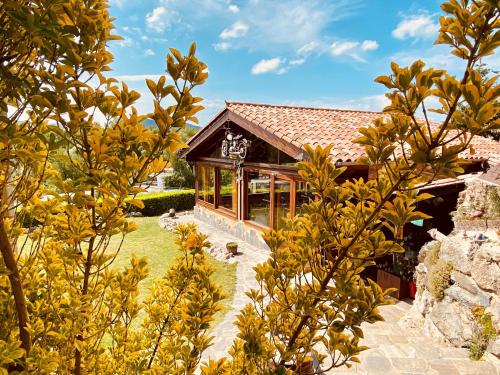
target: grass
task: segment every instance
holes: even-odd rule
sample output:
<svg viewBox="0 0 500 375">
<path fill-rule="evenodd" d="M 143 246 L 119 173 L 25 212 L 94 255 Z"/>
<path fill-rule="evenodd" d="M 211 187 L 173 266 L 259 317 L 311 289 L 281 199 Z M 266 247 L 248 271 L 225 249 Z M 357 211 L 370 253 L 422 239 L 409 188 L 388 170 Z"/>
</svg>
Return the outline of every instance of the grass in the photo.
<svg viewBox="0 0 500 375">
<path fill-rule="evenodd" d="M 120 252 L 114 262 L 113 267 L 119 269 L 129 266 L 132 255 L 139 257 L 148 257 L 149 276 L 140 283 L 140 298 L 144 297 L 155 279 L 162 277 L 180 254 L 174 241 L 174 237 L 173 233 L 160 228 L 158 224 L 158 217 L 141 217 L 130 219 L 138 225 L 138 229 L 126 236 Z M 236 264 L 230 264 L 219 261 L 208 255 L 207 260 L 214 270 L 212 277 L 214 282 L 222 288 L 227 297 L 223 302 L 223 310 L 218 313 L 215 320 L 212 325 L 214 327 L 230 308 L 231 301 L 235 291 L 236 277 Z M 110 249 L 118 246 L 120 239 L 118 235 L 110 242 Z"/>
</svg>

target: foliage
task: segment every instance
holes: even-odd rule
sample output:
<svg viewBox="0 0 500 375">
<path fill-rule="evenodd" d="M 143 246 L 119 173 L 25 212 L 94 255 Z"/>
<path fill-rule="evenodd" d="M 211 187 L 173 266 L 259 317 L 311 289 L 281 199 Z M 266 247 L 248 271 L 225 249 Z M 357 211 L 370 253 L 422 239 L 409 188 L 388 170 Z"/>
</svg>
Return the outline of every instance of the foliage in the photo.
<svg viewBox="0 0 500 375">
<path fill-rule="evenodd" d="M 52 167 L 58 171 L 60 175 L 63 180 L 76 180 L 84 176 L 83 175 L 77 164 L 82 162 L 78 159 L 78 155 L 76 155 L 70 151 L 67 155 L 65 149 L 55 150 L 49 157 L 49 160 Z"/>
<path fill-rule="evenodd" d="M 172 48 L 166 58 L 168 77 L 145 81 L 154 99 L 154 111 L 141 116 L 133 106 L 141 95 L 106 75 L 113 57 L 106 46 L 119 38 L 112 34 L 112 21 L 106 0 L 5 0 L 0 5 L 1 36 L 0 93 L 0 247 L 2 258 L 0 265 L 0 341 L 2 370 L 36 373 L 110 373 L 116 371 L 135 373 L 151 364 L 155 372 L 174 373 L 169 356 L 179 355 L 179 366 L 185 366 L 184 372 L 189 374 L 209 340 L 205 332 L 221 296 L 207 278 L 211 273 L 200 254 L 207 241 L 190 227 L 188 236 L 180 229 L 180 245 L 189 264 L 177 264 L 154 289 L 147 305 L 150 317 L 146 326 L 138 332 L 130 327 L 143 307 L 138 301 L 138 283 L 148 275 L 145 259 L 132 259 L 128 268 L 117 270 L 111 267 L 119 249 L 107 247 L 113 237 L 122 238 L 136 227 L 124 217 L 129 205 L 142 207 L 143 202 L 130 197 L 143 191 L 139 186 L 165 167 L 167 157 L 183 146 L 179 133 L 190 122 L 196 122 L 196 113 L 202 109 L 192 91 L 207 80 L 206 65 L 196 58 L 194 43 L 186 55 Z M 78 173 L 67 180 L 53 164 L 61 154 L 73 156 Z M 40 223 L 24 236 L 22 226 L 25 215 Z M 142 123 L 147 117 L 155 123 L 155 129 L 145 128 Z M 103 338 L 112 337 L 111 347 L 103 346 Z M 179 280 L 181 290 L 173 288 L 172 280 Z M 175 315 L 175 327 L 169 323 Z M 191 274 L 193 282 L 184 278 Z M 176 293 L 180 298 L 170 299 Z M 178 319 L 184 319 L 181 328 Z"/>
<path fill-rule="evenodd" d="M 438 259 L 431 267 L 428 271 L 427 284 L 427 288 L 433 297 L 441 301 L 444 297 L 444 291 L 450 284 L 450 277 L 453 267 L 450 263 L 442 259 Z"/>
<path fill-rule="evenodd" d="M 498 119 L 490 121 L 498 111 L 497 99 L 499 94 L 494 78 L 484 83 L 475 68 L 481 58 L 493 53 L 498 44 L 499 11 L 496 1 L 459 2 L 452 0 L 441 5 L 446 15 L 440 18 L 441 27 L 437 43 L 449 45 L 454 55 L 465 60 L 466 68 L 459 80 L 445 71 L 425 67 L 423 62 L 417 61 L 407 68 L 391 63 L 392 75 L 377 78 L 377 82 L 384 84 L 391 92 L 387 94 L 391 104 L 384 109 L 387 115 L 375 121 L 372 126 L 360 129 L 361 136 L 355 141 L 365 147 L 366 157 L 361 161 L 381 169 L 375 179 L 367 181 L 360 179 L 337 184 L 336 180 L 343 171 L 330 158 L 331 147 L 313 149 L 307 146 L 308 160 L 300 163 L 299 172 L 312 189 L 315 198 L 302 208 L 304 214 L 290 222 L 284 230 L 266 232 L 265 239 L 271 250 L 271 259 L 255 267 L 259 287 L 246 293 L 252 300 L 239 314 L 236 324 L 239 330 L 230 352 L 230 357 L 208 362 L 202 369 L 203 374 L 293 374 L 306 366 L 312 355 L 323 366 L 323 371 L 358 361 L 358 353 L 367 348 L 359 344 L 364 332 L 360 327 L 363 322 L 372 323 L 381 319 L 378 307 L 389 302 L 387 296 L 392 290 L 384 291 L 371 280 L 363 281 L 359 275 L 368 265 L 373 265 L 376 258 L 404 250 L 399 243 L 401 230 L 405 223 L 427 217 L 416 211 L 416 203 L 431 196 L 417 193 L 418 188 L 430 182 L 438 175 L 453 177 L 462 172 L 459 154 L 469 147 L 473 136 L 500 126 Z M 442 121 L 435 123 L 427 119 L 429 109 L 442 116 Z M 457 105 L 465 99 L 471 111 L 461 111 Z M 429 99 L 434 99 L 440 105 L 428 109 Z M 385 227 L 392 235 L 388 237 L 380 230 Z M 416 117 L 420 110 L 424 116 L 421 120 Z"/>
<path fill-rule="evenodd" d="M 146 257 L 149 265 L 149 271 L 147 277 L 139 283 L 139 294 L 138 299 L 140 303 L 147 297 L 148 291 L 156 280 L 165 275 L 165 271 L 173 266 L 179 254 L 179 249 L 175 242 L 175 234 L 167 230 L 159 230 L 158 223 L 159 217 L 134 217 L 129 220 L 138 227 L 137 230 L 127 235 L 122 245 L 119 236 L 112 237 L 108 246 L 109 249 L 121 249 L 111 267 L 119 271 L 130 264 L 130 259 L 134 256 L 138 258 Z M 236 263 L 230 264 L 220 261 L 207 254 L 205 261 L 214 271 L 211 277 L 213 283 L 221 286 L 222 291 L 228 298 L 223 300 L 223 309 L 217 313 L 214 321 L 214 325 L 223 313 L 228 311 L 235 291 L 236 269 Z M 136 326 L 139 327 L 143 317 L 145 316 L 145 311 L 141 310 Z"/>
<path fill-rule="evenodd" d="M 193 189 L 195 184 L 195 178 L 192 167 L 189 164 L 185 159 L 177 155 L 173 155 L 169 162 L 169 166 L 174 170 L 168 174 L 164 179 L 164 184 L 166 188 L 186 188 Z"/>
<path fill-rule="evenodd" d="M 439 259 L 440 252 L 441 248 L 441 242 L 437 241 L 434 241 L 427 246 L 425 250 L 426 252 L 425 257 L 423 261 L 427 269 L 431 268 L 436 264 Z"/>
<path fill-rule="evenodd" d="M 477 68 L 477 70 L 480 74 L 482 79 L 485 83 L 494 75 L 498 75 L 499 72 L 489 68 L 485 63 L 480 63 Z M 483 132 L 482 135 L 493 139 L 500 142 L 500 129 L 490 129 Z M 463 111 L 470 111 L 470 108 L 466 102 L 459 103 L 459 108 Z M 497 102 L 498 105 L 498 99 Z"/>
<path fill-rule="evenodd" d="M 144 259 L 132 259 L 129 267 L 118 272 L 111 267 L 117 254 L 107 247 L 111 237 L 127 235 L 135 227 L 124 217 L 128 205 L 143 206 L 141 199 L 124 200 L 143 191 L 137 186 L 165 168 L 167 155 L 182 146 L 179 132 L 201 109 L 191 91 L 207 79 L 206 66 L 196 58 L 194 44 L 185 57 L 173 48 L 167 58 L 168 83 L 166 77 L 146 82 L 154 98 L 154 112 L 146 116 L 155 122 L 157 130 L 144 129 L 142 117 L 133 107 L 140 94 L 106 76 L 112 57 L 106 46 L 118 37 L 111 34 L 112 22 L 105 0 L 4 0 L 1 5 L 0 122 L 0 248 L 3 262 L 0 268 L 0 342 L 2 366 L 34 373 L 148 373 L 192 374 L 210 340 L 206 331 L 222 295 L 210 282 L 202 251 L 207 239 L 192 227 L 179 227 L 179 243 L 184 256 L 153 289 L 143 308 L 149 313 L 142 330 L 132 328 L 142 306 L 137 300 L 139 283 L 148 273 Z M 206 374 L 290 374 L 308 366 L 313 355 L 326 369 L 354 363 L 361 351 L 362 323 L 380 321 L 379 306 L 388 302 L 387 293 L 372 281 L 363 281 L 359 274 L 378 257 L 402 251 L 399 235 L 404 224 L 426 216 L 416 211 L 416 202 L 429 197 L 416 191 L 437 176 L 455 176 L 461 172 L 459 153 L 469 148 L 474 135 L 499 128 L 496 76 L 484 81 L 476 68 L 480 59 L 493 53 L 499 44 L 499 10 L 496 0 L 460 1 L 444 2 L 438 43 L 450 46 L 454 55 L 465 60 L 466 69 L 459 79 L 442 70 L 427 69 L 420 60 L 405 68 L 391 63 L 392 75 L 376 78 L 390 90 L 387 116 L 362 129 L 357 142 L 365 147 L 367 164 L 381 168 L 375 179 L 334 182 L 344 170 L 336 167 L 330 156 L 331 148 L 305 148 L 311 159 L 300 164 L 300 173 L 314 191 L 315 199 L 304 207 L 304 216 L 295 219 L 284 230 L 267 232 L 265 238 L 271 250 L 270 260 L 256 267 L 259 288 L 248 292 L 252 302 L 241 311 L 236 322 L 239 332 L 228 358 L 212 361 L 201 370 Z M 82 177 L 65 182 L 50 162 L 50 156 L 62 146 L 80 156 Z M 29 231 L 26 243 L 18 242 L 25 213 L 42 223 Z M 429 122 L 426 111 L 431 110 L 443 117 L 439 124 Z M 104 337 L 112 337 L 110 347 L 103 346 Z M 385 227 L 393 236 L 388 238 L 381 229 Z M 469 110 L 459 109 L 464 100 Z M 427 109 L 428 102 L 440 103 Z"/>
<path fill-rule="evenodd" d="M 476 360 L 480 360 L 483 356 L 490 343 L 496 339 L 497 333 L 493 323 L 492 316 L 491 314 L 485 312 L 485 308 L 481 306 L 474 306 L 472 310 L 475 326 L 469 349 L 471 359 Z"/>
<path fill-rule="evenodd" d="M 172 208 L 177 211 L 190 210 L 194 207 L 195 201 L 195 190 L 179 190 L 179 191 L 152 193 L 137 196 L 134 200 L 142 202 L 142 207 L 133 206 L 129 209 L 132 211 L 139 212 L 144 216 L 157 216 L 167 212 Z M 132 200 L 126 200 L 126 202 L 130 202 Z"/>
</svg>

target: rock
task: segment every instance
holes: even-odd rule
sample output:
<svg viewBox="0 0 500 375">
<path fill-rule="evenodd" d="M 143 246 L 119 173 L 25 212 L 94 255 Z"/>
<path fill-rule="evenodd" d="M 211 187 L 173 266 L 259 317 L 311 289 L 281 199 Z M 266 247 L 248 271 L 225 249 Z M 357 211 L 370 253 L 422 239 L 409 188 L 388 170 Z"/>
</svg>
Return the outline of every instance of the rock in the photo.
<svg viewBox="0 0 500 375">
<path fill-rule="evenodd" d="M 497 337 L 497 339 L 489 344 L 487 351 L 495 356 L 500 359 L 500 337 Z"/>
<path fill-rule="evenodd" d="M 422 293 L 415 297 L 414 304 L 416 306 L 417 310 L 420 314 L 425 315 L 429 313 L 432 307 L 434 302 L 434 298 L 429 291 L 423 289 Z"/>
<path fill-rule="evenodd" d="M 162 215 L 161 215 L 159 219 L 159 226 L 163 229 L 167 229 L 165 230 L 171 231 L 175 230 L 175 228 L 178 222 L 178 218 L 179 217 L 175 216 L 174 217 L 170 216 L 170 213 L 166 213 Z"/>
<path fill-rule="evenodd" d="M 471 275 L 478 286 L 482 289 L 498 293 L 500 290 L 500 267 L 498 263 L 493 260 L 490 254 L 491 250 L 488 245 L 480 248 L 472 260 L 471 269 Z"/>
<path fill-rule="evenodd" d="M 485 309 L 485 312 L 491 314 L 492 316 L 492 320 L 493 324 L 497 331 L 500 331 L 500 296 L 497 295 L 493 295 L 491 299 L 490 306 Z"/>
<path fill-rule="evenodd" d="M 471 293 L 467 290 L 460 287 L 460 286 L 456 284 L 451 286 L 444 291 L 445 296 L 447 296 L 453 301 L 459 302 L 469 308 L 471 308 L 478 305 L 486 307 L 489 305 L 489 296 L 484 293 L 480 292 L 476 294 Z"/>
<path fill-rule="evenodd" d="M 458 303 L 450 301 L 446 298 L 439 303 L 435 304 L 428 317 L 443 336 L 453 345 L 459 347 L 467 346 L 472 336 L 473 330 L 473 318 L 470 311 Z"/>
<path fill-rule="evenodd" d="M 432 238 L 438 241 L 441 241 L 446 239 L 446 236 L 438 230 L 434 228 L 433 228 L 429 230 L 428 233 Z"/>
<path fill-rule="evenodd" d="M 480 210 L 475 210 L 471 212 L 470 212 L 468 216 L 471 218 L 478 218 L 482 217 L 484 213 Z"/>
<path fill-rule="evenodd" d="M 465 241 L 459 236 L 449 236 L 446 240 L 442 241 L 439 256 L 442 259 L 447 261 L 451 263 L 454 269 L 459 271 L 464 274 L 469 275 L 471 274 L 471 263 L 469 259 L 469 254 L 471 251 L 472 245 L 469 241 Z"/>
<path fill-rule="evenodd" d="M 452 271 L 451 275 L 451 279 L 454 283 L 458 285 L 463 289 L 473 294 L 477 294 L 481 291 L 477 285 L 473 279 L 469 276 L 457 271 Z"/>
</svg>

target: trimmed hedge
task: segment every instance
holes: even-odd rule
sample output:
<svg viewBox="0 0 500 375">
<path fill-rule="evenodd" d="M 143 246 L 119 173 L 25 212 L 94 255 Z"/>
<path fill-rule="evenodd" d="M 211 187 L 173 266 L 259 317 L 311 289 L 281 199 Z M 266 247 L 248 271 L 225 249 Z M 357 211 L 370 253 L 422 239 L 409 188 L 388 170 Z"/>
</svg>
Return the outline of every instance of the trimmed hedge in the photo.
<svg viewBox="0 0 500 375">
<path fill-rule="evenodd" d="M 176 210 L 176 211 L 189 210 L 193 209 L 195 202 L 195 190 L 189 189 L 191 190 L 182 190 L 169 192 L 165 192 L 146 194 L 138 196 L 134 199 L 143 201 L 144 207 L 140 208 L 130 204 L 130 212 L 139 212 L 144 216 L 157 216 L 167 212 L 172 208 Z"/>
</svg>

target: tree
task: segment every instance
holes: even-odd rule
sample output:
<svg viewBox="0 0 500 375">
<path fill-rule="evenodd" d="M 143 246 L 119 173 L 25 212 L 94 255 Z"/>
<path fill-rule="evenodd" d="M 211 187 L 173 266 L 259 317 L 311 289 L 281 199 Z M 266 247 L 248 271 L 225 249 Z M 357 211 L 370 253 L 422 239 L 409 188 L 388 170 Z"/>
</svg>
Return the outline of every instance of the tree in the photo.
<svg viewBox="0 0 500 375">
<path fill-rule="evenodd" d="M 186 55 L 172 48 L 166 59 L 167 71 L 172 83 L 163 76 L 156 81 L 146 80 L 154 99 L 154 112 L 147 115 L 139 115 L 133 105 L 141 95 L 106 75 L 113 58 L 106 45 L 119 38 L 112 34 L 112 22 L 106 0 L 5 0 L 0 5 L 1 38 L 0 91 L 0 189 L 1 193 L 0 218 L 0 371 L 23 371 L 31 373 L 114 373 L 116 368 L 127 374 L 148 370 L 152 373 L 192 373 L 210 339 L 206 331 L 222 295 L 209 279 L 211 271 L 204 261 L 202 250 L 207 239 L 190 227 L 178 229 L 178 243 L 182 252 L 181 259 L 154 288 L 145 304 L 137 302 L 138 284 L 148 272 L 145 260 L 132 259 L 128 269 L 116 271 L 111 266 L 120 248 L 109 248 L 111 236 L 124 236 L 136 228 L 124 217 L 129 204 L 141 206 L 140 200 L 125 200 L 142 191 L 138 186 L 165 168 L 167 155 L 175 152 L 182 144 L 178 131 L 186 127 L 186 122 L 196 122 L 196 113 L 202 109 L 192 91 L 207 80 L 206 65 L 196 58 L 194 43 Z M 51 163 L 62 150 L 71 157 L 78 174 L 67 181 Z M 27 215 L 41 224 L 23 235 L 22 222 Z M 147 129 L 141 124 L 145 118 L 153 119 L 156 129 Z M 138 315 L 141 310 L 147 315 L 141 330 Z"/>
<path fill-rule="evenodd" d="M 229 353 L 230 357 L 208 362 L 201 371 L 205 374 L 275 374 L 310 373 L 313 356 L 327 369 L 359 361 L 358 354 L 366 348 L 358 341 L 363 337 L 362 322 L 372 323 L 382 319 L 377 307 L 390 302 L 386 295 L 391 291 L 383 291 L 374 281 L 361 279 L 360 273 L 376 259 L 387 254 L 401 252 L 401 229 L 405 223 L 427 216 L 416 211 L 416 202 L 429 198 L 429 194 L 418 194 L 418 188 L 429 183 L 438 175 L 455 176 L 462 171 L 459 164 L 459 153 L 469 148 L 473 136 L 500 127 L 498 97 L 500 93 L 495 76 L 484 83 L 477 68 L 480 59 L 493 53 L 500 43 L 499 20 L 500 12 L 496 1 L 449 0 L 440 7 L 447 14 L 440 19 L 441 29 L 436 43 L 450 45 L 452 54 L 466 61 L 466 69 L 459 80 L 443 71 L 425 67 L 423 62 L 417 61 L 407 68 L 391 63 L 392 75 L 379 77 L 375 80 L 391 90 L 387 95 L 391 102 L 384 110 L 386 116 L 375 121 L 372 126 L 360 129 L 361 136 L 355 141 L 365 146 L 367 163 L 378 171 L 378 177 L 368 181 L 360 179 L 339 184 L 335 181 L 343 171 L 330 158 L 330 147 L 323 149 L 306 147 L 310 160 L 300 163 L 299 172 L 314 192 L 314 199 L 304 207 L 304 215 L 291 221 L 285 230 L 267 232 L 265 239 L 271 250 L 271 259 L 256 267 L 259 288 L 247 292 L 251 301 L 237 317 L 238 334 Z M 428 117 L 428 110 L 441 115 L 441 121 L 432 123 Z M 427 109 L 431 98 L 438 99 L 440 106 Z M 462 111 L 458 105 L 463 99 L 471 110 Z M 392 236 L 386 236 L 381 228 L 387 228 Z M 418 110 L 422 111 L 424 119 L 417 119 Z"/>
<path fill-rule="evenodd" d="M 489 68 L 485 63 L 479 63 L 477 69 L 480 74 L 482 79 L 486 84 L 491 77 L 492 79 L 492 75 L 498 75 L 499 72 Z M 493 139 L 500 142 L 500 130 L 492 128 L 493 129 L 488 129 L 483 132 L 482 135 L 489 138 Z M 459 109 L 464 112 L 471 111 L 466 101 L 462 100 L 459 105 Z M 491 120 L 486 122 L 487 127 Z M 496 116 L 499 116 L 498 111 Z"/>
<path fill-rule="evenodd" d="M 164 179 L 164 183 L 166 188 L 186 188 L 193 189 L 195 184 L 195 179 L 192 167 L 185 159 L 176 155 L 172 155 L 169 161 L 169 165 L 173 170 Z"/>
<path fill-rule="evenodd" d="M 195 178 L 192 166 L 183 158 L 176 154 L 172 154 L 169 160 L 169 167 L 171 167 L 173 171 L 164 178 L 165 187 L 184 188 L 194 189 L 195 183 Z M 186 142 L 197 133 L 198 129 L 191 127 L 187 127 L 179 131 L 182 142 Z"/>
</svg>

